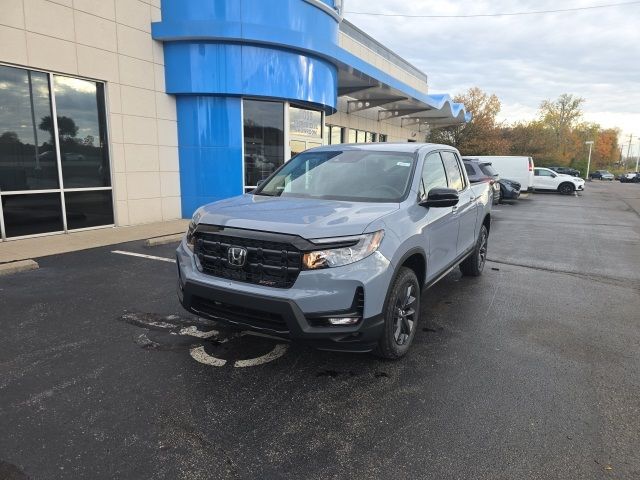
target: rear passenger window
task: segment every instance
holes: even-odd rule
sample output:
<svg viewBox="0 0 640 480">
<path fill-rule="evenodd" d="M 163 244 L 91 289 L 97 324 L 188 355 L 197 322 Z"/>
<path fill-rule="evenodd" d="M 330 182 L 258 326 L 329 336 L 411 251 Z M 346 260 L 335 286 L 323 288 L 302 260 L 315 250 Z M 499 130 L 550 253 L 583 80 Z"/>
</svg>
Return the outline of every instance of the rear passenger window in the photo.
<svg viewBox="0 0 640 480">
<path fill-rule="evenodd" d="M 460 170 L 459 163 L 455 154 L 451 152 L 443 151 L 441 153 L 448 179 L 448 184 L 450 188 L 460 191 L 464 189 L 464 183 L 462 174 Z"/>
<path fill-rule="evenodd" d="M 498 174 L 491 164 L 480 164 L 480 168 L 483 173 L 488 176 L 497 176 Z"/>
<path fill-rule="evenodd" d="M 474 176 L 475 173 L 473 167 L 471 167 L 468 163 L 464 163 L 464 166 L 468 176 Z"/>
<path fill-rule="evenodd" d="M 421 198 L 425 197 L 432 188 L 447 188 L 447 180 L 444 167 L 439 153 L 435 152 L 428 155 L 425 159 L 422 172 L 420 190 Z"/>
</svg>

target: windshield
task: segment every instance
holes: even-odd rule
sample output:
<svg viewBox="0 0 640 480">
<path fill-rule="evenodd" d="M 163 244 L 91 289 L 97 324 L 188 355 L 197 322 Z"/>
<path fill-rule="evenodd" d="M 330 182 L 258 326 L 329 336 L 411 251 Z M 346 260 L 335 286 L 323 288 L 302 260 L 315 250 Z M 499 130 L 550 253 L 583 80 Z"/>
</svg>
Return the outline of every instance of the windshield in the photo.
<svg viewBox="0 0 640 480">
<path fill-rule="evenodd" d="M 413 154 L 400 152 L 382 152 L 367 150 L 349 150 L 341 151 L 332 150 L 328 151 L 306 152 L 298 155 L 281 167 L 270 180 L 261 185 L 256 191 L 256 195 L 331 199 L 335 200 L 377 202 L 400 202 L 407 192 L 415 159 Z"/>
</svg>

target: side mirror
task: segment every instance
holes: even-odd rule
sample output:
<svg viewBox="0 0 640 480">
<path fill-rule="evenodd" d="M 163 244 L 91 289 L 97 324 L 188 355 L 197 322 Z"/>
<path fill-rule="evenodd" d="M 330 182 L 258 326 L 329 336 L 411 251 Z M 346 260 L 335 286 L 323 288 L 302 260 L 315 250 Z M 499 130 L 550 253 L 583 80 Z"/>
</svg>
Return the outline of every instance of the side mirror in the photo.
<svg viewBox="0 0 640 480">
<path fill-rule="evenodd" d="M 446 188 L 433 188 L 428 193 L 427 198 L 419 202 L 419 205 L 429 208 L 432 207 L 437 208 L 452 207 L 458 204 L 459 198 L 458 192 L 454 189 Z"/>
<path fill-rule="evenodd" d="M 258 187 L 265 182 L 266 179 L 261 179 L 257 181 L 257 185 L 255 186 L 259 186 Z"/>
</svg>

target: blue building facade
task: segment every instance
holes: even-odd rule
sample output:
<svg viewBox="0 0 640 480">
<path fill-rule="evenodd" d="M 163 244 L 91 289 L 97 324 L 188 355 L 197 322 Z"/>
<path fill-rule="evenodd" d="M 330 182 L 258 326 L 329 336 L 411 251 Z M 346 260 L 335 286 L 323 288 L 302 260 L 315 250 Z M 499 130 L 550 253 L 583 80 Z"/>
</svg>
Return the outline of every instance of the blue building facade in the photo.
<svg viewBox="0 0 640 480">
<path fill-rule="evenodd" d="M 356 141 L 386 141 L 394 138 L 375 126 L 384 123 L 406 130 L 411 127 L 419 133 L 422 125 L 449 125 L 469 120 L 463 106 L 454 104 L 447 95 L 428 95 L 426 88 L 416 88 L 422 72 L 413 73 L 409 64 L 382 47 L 364 33 L 350 25 L 352 34 L 345 36 L 341 14 L 342 2 L 333 0 L 162 0 L 162 22 L 152 23 L 152 36 L 164 46 L 166 92 L 176 96 L 182 214 L 187 219 L 199 205 L 245 192 L 294 154 L 320 144 Z M 367 111 L 368 115 L 352 122 L 374 126 L 366 130 L 346 127 L 350 116 Z M 352 46 L 355 36 L 364 47 L 370 41 L 369 48 L 363 51 Z M 332 126 L 332 117 L 342 120 Z"/>
</svg>

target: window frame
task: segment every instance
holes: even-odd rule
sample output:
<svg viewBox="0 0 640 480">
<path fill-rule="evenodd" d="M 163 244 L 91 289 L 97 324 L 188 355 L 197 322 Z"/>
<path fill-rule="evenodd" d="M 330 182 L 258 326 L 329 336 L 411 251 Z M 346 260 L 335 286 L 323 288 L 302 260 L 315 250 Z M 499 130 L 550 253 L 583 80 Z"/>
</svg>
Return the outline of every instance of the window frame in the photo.
<svg viewBox="0 0 640 480">
<path fill-rule="evenodd" d="M 460 158 L 455 151 L 448 150 L 439 150 L 438 152 L 440 155 L 445 169 L 445 173 L 447 177 L 447 181 L 449 186 L 449 188 L 453 188 L 449 183 L 450 180 L 446 165 L 444 161 L 443 153 L 451 153 L 456 161 L 458 166 L 458 168 L 462 182 L 462 189 L 458 190 L 457 189 L 458 193 L 464 192 L 469 186 L 469 184 L 466 180 L 466 176 L 463 174 L 462 170 L 464 166 L 460 167 L 462 162 Z"/>
<path fill-rule="evenodd" d="M 0 62 L 0 67 L 7 67 L 32 72 L 38 72 L 46 75 L 49 90 L 51 111 L 53 127 L 53 140 L 55 149 L 57 174 L 58 174 L 58 188 L 49 189 L 5 191 L 0 190 L 0 242 L 4 242 L 66 233 L 93 230 L 105 228 L 111 228 L 115 226 L 116 212 L 116 202 L 113 184 L 113 159 L 111 149 L 111 127 L 109 115 L 109 106 L 108 85 L 106 81 L 84 76 L 50 71 L 42 69 Z M 102 90 L 104 109 L 104 126 L 106 130 L 104 150 L 107 157 L 109 168 L 109 186 L 99 187 L 64 188 L 58 124 L 55 91 L 54 76 L 62 76 L 94 83 L 102 84 Z M 48 193 L 57 193 L 60 197 L 62 209 L 63 230 L 18 236 L 7 237 L 2 202 L 2 197 L 16 195 L 34 195 Z M 88 191 L 99 191 L 98 190 L 111 191 L 111 206 L 115 223 L 74 229 L 68 229 L 67 215 L 65 203 L 65 193 Z"/>
<path fill-rule="evenodd" d="M 443 171 L 445 175 L 445 180 L 447 184 L 447 188 L 449 184 L 448 176 L 441 153 L 441 152 L 436 150 L 426 153 L 423 159 L 422 163 L 422 167 L 420 172 L 418 190 L 418 201 L 421 201 L 427 198 L 429 192 L 425 190 L 422 196 L 420 192 L 423 188 L 423 176 L 426 165 L 427 160 L 431 155 L 435 155 L 440 159 L 440 163 L 442 167 Z"/>
</svg>

